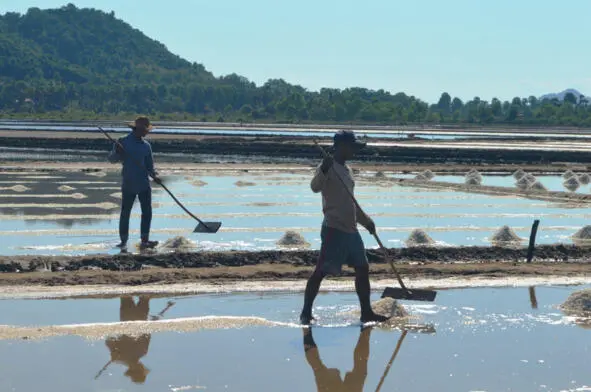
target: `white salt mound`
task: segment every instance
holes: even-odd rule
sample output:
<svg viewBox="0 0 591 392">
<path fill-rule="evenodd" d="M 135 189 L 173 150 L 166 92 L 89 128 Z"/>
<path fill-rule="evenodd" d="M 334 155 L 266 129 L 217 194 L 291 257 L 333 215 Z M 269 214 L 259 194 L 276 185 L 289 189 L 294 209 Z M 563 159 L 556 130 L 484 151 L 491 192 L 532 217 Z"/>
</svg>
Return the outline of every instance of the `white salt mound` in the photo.
<svg viewBox="0 0 591 392">
<path fill-rule="evenodd" d="M 64 192 L 68 192 L 76 189 L 76 188 L 66 185 L 60 185 L 62 186 L 58 187 L 58 190 Z"/>
<path fill-rule="evenodd" d="M 196 247 L 196 243 L 182 236 L 177 236 L 167 240 L 160 246 L 162 249 L 174 251 L 185 251 L 197 248 Z"/>
<path fill-rule="evenodd" d="M 529 181 L 529 184 L 532 184 L 536 182 L 537 181 L 536 177 L 531 174 L 527 174 L 521 178 L 525 178 L 528 183 Z"/>
<path fill-rule="evenodd" d="M 474 178 L 478 180 L 479 180 L 480 183 L 482 180 L 482 175 L 477 171 L 473 169 L 467 173 L 466 178 Z"/>
<path fill-rule="evenodd" d="M 207 185 L 207 183 L 203 181 L 199 180 L 194 180 L 196 181 L 192 181 L 191 184 L 196 187 L 202 187 Z"/>
<path fill-rule="evenodd" d="M 568 170 L 561 176 L 566 180 L 567 180 L 572 177 L 574 177 L 577 175 L 573 172 L 574 171 Z"/>
<path fill-rule="evenodd" d="M 571 191 L 574 191 L 580 187 L 580 184 L 577 178 L 578 177 L 573 176 L 564 181 L 563 186 L 567 189 Z"/>
<path fill-rule="evenodd" d="M 308 246 L 310 245 L 305 239 L 302 235 L 294 231 L 288 231 L 276 242 L 280 246 Z"/>
<path fill-rule="evenodd" d="M 25 192 L 31 189 L 23 185 L 15 185 L 9 188 L 12 189 L 10 190 L 17 192 Z"/>
<path fill-rule="evenodd" d="M 498 230 L 492 237 L 492 242 L 497 243 L 508 243 L 521 242 L 522 238 L 517 235 L 509 226 L 504 226 Z"/>
<path fill-rule="evenodd" d="M 571 294 L 567 299 L 561 306 L 560 308 L 567 313 L 572 315 L 587 316 L 591 316 L 591 289 L 584 289 L 586 290 L 577 291 Z"/>
<path fill-rule="evenodd" d="M 382 171 L 378 171 L 377 173 L 376 171 L 375 177 L 378 178 L 385 178 L 386 176 Z"/>
<path fill-rule="evenodd" d="M 519 169 L 513 173 L 513 177 L 517 180 L 519 180 L 524 176 L 527 174 L 521 169 Z"/>
<path fill-rule="evenodd" d="M 526 189 L 530 186 L 530 182 L 524 176 L 515 183 L 518 188 L 521 189 Z"/>
<path fill-rule="evenodd" d="M 591 226 L 586 226 L 582 228 L 573 235 L 573 238 L 578 239 L 587 240 L 591 240 Z"/>
<path fill-rule="evenodd" d="M 422 181 L 426 181 L 429 179 L 421 173 L 420 173 L 416 175 L 414 179 L 417 180 Z"/>
<path fill-rule="evenodd" d="M 435 242 L 426 232 L 421 229 L 414 229 L 409 236 L 406 242 L 406 244 L 410 246 L 417 245 L 431 245 L 435 243 Z"/>
<path fill-rule="evenodd" d="M 111 197 L 115 198 L 122 199 L 122 195 L 121 192 L 118 192 L 110 194 Z"/>
<path fill-rule="evenodd" d="M 77 199 L 83 199 L 87 198 L 87 196 L 81 193 L 74 193 L 70 195 L 72 198 Z"/>
<path fill-rule="evenodd" d="M 99 177 L 104 177 L 108 174 L 102 171 L 98 171 L 96 172 L 87 172 L 86 174 L 90 176 Z"/>
<path fill-rule="evenodd" d="M 465 180 L 465 184 L 468 185 L 481 185 L 481 180 L 477 179 L 479 178 L 467 176 Z"/>
<path fill-rule="evenodd" d="M 538 191 L 547 191 L 547 188 L 542 184 L 538 181 L 536 181 L 528 187 L 529 190 Z"/>
<path fill-rule="evenodd" d="M 434 178 L 435 176 L 435 175 L 431 170 L 427 169 L 421 173 L 424 177 L 430 180 Z"/>
<path fill-rule="evenodd" d="M 578 176 L 578 178 L 579 182 L 584 185 L 589 185 L 587 184 L 591 183 L 591 177 L 589 174 L 585 173 L 584 173 Z"/>
</svg>

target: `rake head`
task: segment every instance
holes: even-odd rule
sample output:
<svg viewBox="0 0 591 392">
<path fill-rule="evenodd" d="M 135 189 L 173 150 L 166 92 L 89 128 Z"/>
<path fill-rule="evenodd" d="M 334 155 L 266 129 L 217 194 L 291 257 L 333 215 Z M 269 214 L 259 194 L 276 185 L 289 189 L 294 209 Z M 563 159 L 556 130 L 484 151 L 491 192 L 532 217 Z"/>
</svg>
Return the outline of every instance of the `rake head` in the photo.
<svg viewBox="0 0 591 392">
<path fill-rule="evenodd" d="M 432 290 L 410 289 L 405 290 L 401 288 L 387 287 L 384 291 L 381 297 L 382 298 L 390 297 L 396 299 L 405 300 L 422 301 L 426 301 L 430 302 L 434 301 L 437 294 L 437 292 Z"/>
<path fill-rule="evenodd" d="M 222 222 L 200 222 L 193 232 L 196 233 L 211 233 L 209 234 L 217 233 L 220 228 L 222 224 Z"/>
</svg>

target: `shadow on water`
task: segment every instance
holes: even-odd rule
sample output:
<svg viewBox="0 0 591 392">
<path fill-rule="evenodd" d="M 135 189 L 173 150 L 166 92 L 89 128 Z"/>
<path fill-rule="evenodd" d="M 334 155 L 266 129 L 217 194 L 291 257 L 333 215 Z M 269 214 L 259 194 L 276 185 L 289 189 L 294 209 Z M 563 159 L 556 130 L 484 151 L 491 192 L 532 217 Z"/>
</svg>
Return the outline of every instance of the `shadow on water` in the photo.
<svg viewBox="0 0 591 392">
<path fill-rule="evenodd" d="M 150 371 L 142 362 L 142 358 L 148 354 L 151 338 L 151 334 L 141 334 L 140 336 L 120 335 L 112 337 L 108 337 L 105 342 L 110 352 L 110 359 L 94 378 L 98 379 L 109 366 L 114 363 L 123 365 L 128 369 L 123 374 L 136 384 L 144 384 Z M 150 316 L 150 297 L 142 295 L 136 304 L 132 296 L 126 296 L 120 297 L 120 322 L 137 321 L 156 321 L 162 318 L 165 313 L 176 303 L 172 301 L 168 301 L 167 305 L 160 313 L 155 316 Z"/>
</svg>

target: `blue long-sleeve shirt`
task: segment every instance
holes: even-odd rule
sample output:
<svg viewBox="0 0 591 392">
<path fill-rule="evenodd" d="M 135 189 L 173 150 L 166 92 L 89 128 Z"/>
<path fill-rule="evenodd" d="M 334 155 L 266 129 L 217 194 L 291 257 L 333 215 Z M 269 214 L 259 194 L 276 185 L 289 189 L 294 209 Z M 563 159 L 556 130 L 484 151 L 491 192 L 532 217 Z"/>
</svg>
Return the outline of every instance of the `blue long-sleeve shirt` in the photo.
<svg viewBox="0 0 591 392">
<path fill-rule="evenodd" d="M 149 174 L 156 177 L 152 151 L 150 143 L 143 139 L 136 136 L 132 132 L 118 141 L 123 147 L 124 153 L 120 155 L 117 151 L 117 146 L 115 143 L 108 157 L 109 161 L 113 163 L 121 162 L 123 164 L 122 171 L 122 191 L 137 194 L 145 191 L 151 188 Z"/>
</svg>

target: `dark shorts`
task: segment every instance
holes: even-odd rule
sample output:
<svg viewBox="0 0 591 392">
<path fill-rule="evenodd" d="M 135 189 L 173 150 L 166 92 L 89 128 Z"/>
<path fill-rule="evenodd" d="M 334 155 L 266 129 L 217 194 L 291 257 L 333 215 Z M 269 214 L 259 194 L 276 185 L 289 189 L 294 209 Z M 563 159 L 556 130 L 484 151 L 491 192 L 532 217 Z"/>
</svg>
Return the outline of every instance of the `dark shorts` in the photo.
<svg viewBox="0 0 591 392">
<path fill-rule="evenodd" d="M 322 242 L 321 246 L 320 255 L 317 266 L 324 274 L 331 275 L 340 275 L 343 265 L 347 265 L 354 268 L 357 267 L 367 266 L 368 262 L 365 247 L 363 241 L 359 232 L 351 233 L 345 232 L 325 226 L 323 226 L 321 232 L 321 238 Z"/>
</svg>

